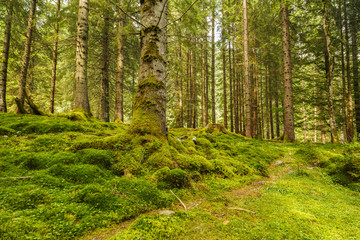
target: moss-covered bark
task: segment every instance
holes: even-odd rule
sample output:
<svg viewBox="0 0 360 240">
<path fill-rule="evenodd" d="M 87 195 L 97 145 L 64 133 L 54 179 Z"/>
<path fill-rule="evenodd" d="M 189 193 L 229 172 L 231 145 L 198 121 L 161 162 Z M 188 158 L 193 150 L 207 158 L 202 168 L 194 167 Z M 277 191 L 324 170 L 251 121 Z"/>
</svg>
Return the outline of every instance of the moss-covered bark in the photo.
<svg viewBox="0 0 360 240">
<path fill-rule="evenodd" d="M 166 2 L 158 0 L 149 0 L 145 1 L 141 1 L 141 21 L 144 26 L 141 31 L 141 55 L 140 62 L 139 81 L 134 102 L 133 118 L 131 123 L 130 130 L 137 134 L 151 134 L 160 137 L 164 137 L 167 135 L 166 120 L 166 91 L 165 87 L 166 67 L 166 12 L 167 6 L 163 6 Z"/>
</svg>

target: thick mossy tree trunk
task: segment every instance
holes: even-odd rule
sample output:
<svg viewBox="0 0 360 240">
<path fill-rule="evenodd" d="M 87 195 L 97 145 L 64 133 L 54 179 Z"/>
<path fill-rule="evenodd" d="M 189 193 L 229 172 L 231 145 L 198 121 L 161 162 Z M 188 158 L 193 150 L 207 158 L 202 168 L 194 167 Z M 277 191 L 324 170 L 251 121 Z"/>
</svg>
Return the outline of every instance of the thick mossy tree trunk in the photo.
<svg viewBox="0 0 360 240">
<path fill-rule="evenodd" d="M 123 51 L 123 33 L 124 19 L 124 15 L 122 11 L 119 11 L 118 33 L 117 34 L 118 51 L 117 58 L 117 65 L 116 86 L 115 107 L 114 119 L 117 120 L 124 121 L 123 103 L 123 99 L 124 77 L 124 69 L 123 58 L 124 60 Z M 120 5 L 122 8 L 123 4 L 123 0 L 120 1 Z"/>
<path fill-rule="evenodd" d="M 5 21 L 5 28 L 4 37 L 3 48 L 1 64 L 0 81 L 0 113 L 3 112 L 7 112 L 6 93 L 7 77 L 7 73 L 9 54 L 10 43 L 11 35 L 12 13 L 13 13 L 12 4 L 13 0 L 8 1 L 8 12 Z"/>
<path fill-rule="evenodd" d="M 89 6 L 89 0 L 79 0 L 78 20 L 77 35 L 76 62 L 76 67 L 75 102 L 75 108 L 81 109 L 90 114 L 90 107 L 88 95 L 87 78 L 87 66 L 88 44 L 88 34 L 89 28 L 88 24 Z"/>
<path fill-rule="evenodd" d="M 334 62 L 334 58 L 331 44 L 329 23 L 330 23 L 329 17 L 330 17 L 329 13 L 330 9 L 330 0 L 323 0 L 323 10 L 322 8 L 323 13 L 322 20 L 324 33 L 325 45 L 325 61 L 328 96 L 329 118 L 330 125 L 331 131 L 331 135 L 332 143 L 338 143 L 339 141 L 337 132 L 335 115 L 334 104 L 333 82 Z"/>
<path fill-rule="evenodd" d="M 109 114 L 109 109 L 110 111 L 109 104 L 109 57 L 110 59 L 109 52 L 109 37 L 110 19 L 108 10 L 105 10 L 104 17 L 104 23 L 102 35 L 102 60 L 100 86 L 101 97 L 100 106 L 100 117 L 101 121 L 105 122 L 109 122 L 110 119 Z"/>
<path fill-rule="evenodd" d="M 151 134 L 160 137 L 166 137 L 167 134 L 166 119 L 166 47 L 167 1 L 159 0 L 141 0 L 141 21 L 142 25 L 141 32 L 141 44 L 139 78 L 134 104 L 133 118 L 130 127 L 131 131 L 138 134 Z"/>
<path fill-rule="evenodd" d="M 295 141 L 294 122 L 293 98 L 292 79 L 291 62 L 290 39 L 289 22 L 288 9 L 286 3 L 282 1 L 281 6 L 282 32 L 282 37 L 283 59 L 283 67 L 284 89 L 284 139 L 292 142 Z"/>
<path fill-rule="evenodd" d="M 55 90 L 56 88 L 56 76 L 57 66 L 58 46 L 58 40 L 59 28 L 60 12 L 60 8 L 61 0 L 57 0 L 56 18 L 55 29 L 54 37 L 53 56 L 52 74 L 51 77 L 51 85 L 50 100 L 49 111 L 50 113 L 54 113 Z"/>
<path fill-rule="evenodd" d="M 37 0 L 32 0 L 31 3 L 28 21 L 26 39 L 22 65 L 21 69 L 21 73 L 19 85 L 18 103 L 23 106 L 17 107 L 16 112 L 19 113 L 26 113 L 23 111 L 23 107 L 26 95 L 26 80 L 28 69 L 30 57 L 31 47 L 32 35 L 33 27 L 35 16 L 36 6 Z"/>
</svg>

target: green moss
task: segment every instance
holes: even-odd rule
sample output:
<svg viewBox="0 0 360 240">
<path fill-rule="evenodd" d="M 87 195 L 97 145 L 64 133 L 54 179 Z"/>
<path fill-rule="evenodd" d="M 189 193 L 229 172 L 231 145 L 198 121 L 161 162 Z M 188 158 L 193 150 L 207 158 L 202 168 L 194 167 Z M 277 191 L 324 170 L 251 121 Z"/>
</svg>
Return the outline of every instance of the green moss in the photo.
<svg viewBox="0 0 360 240">
<path fill-rule="evenodd" d="M 16 131 L 10 128 L 6 127 L 0 126 L 0 136 L 3 135 L 13 135 L 17 132 Z"/>
<path fill-rule="evenodd" d="M 142 60 L 145 62 L 151 62 L 155 60 L 158 60 L 164 62 L 164 58 L 160 55 L 159 50 L 159 48 L 157 44 L 157 41 L 153 40 L 151 40 L 147 45 L 144 52 L 142 56 Z"/>
<path fill-rule="evenodd" d="M 147 161 L 147 164 L 153 168 L 157 169 L 166 167 L 173 168 L 174 168 L 174 164 L 172 160 L 172 156 L 169 146 L 170 145 L 164 144 L 161 149 L 151 155 Z"/>
<path fill-rule="evenodd" d="M 189 185 L 189 179 L 187 175 L 183 170 L 179 169 L 173 169 L 167 174 L 166 181 L 171 187 L 176 188 L 180 188 L 185 187 Z"/>
<path fill-rule="evenodd" d="M 154 184 L 158 184 L 160 182 L 164 182 L 166 179 L 170 171 L 170 168 L 168 167 L 163 167 L 165 168 L 158 169 L 151 177 L 151 182 Z"/>
</svg>

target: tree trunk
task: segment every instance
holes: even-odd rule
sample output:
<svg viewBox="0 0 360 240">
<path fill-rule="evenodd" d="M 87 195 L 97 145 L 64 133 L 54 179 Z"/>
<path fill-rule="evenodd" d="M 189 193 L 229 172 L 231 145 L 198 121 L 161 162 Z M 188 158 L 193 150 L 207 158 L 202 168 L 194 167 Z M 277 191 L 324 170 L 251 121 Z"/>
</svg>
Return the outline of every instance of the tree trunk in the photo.
<svg viewBox="0 0 360 240">
<path fill-rule="evenodd" d="M 215 92 L 215 32 L 214 34 L 215 26 L 215 9 L 213 9 L 212 14 L 212 25 L 211 30 L 212 34 L 211 37 L 211 77 L 212 79 L 211 86 L 212 112 L 212 123 L 216 123 L 216 114 Z"/>
<path fill-rule="evenodd" d="M 347 92 L 347 88 L 345 72 L 345 66 L 344 47 L 344 40 L 345 42 L 343 35 L 343 23 L 341 7 L 341 1 L 343 0 L 339 0 L 339 26 L 340 35 L 341 43 L 340 41 L 341 47 L 341 73 L 342 73 L 341 77 L 342 81 L 343 99 L 344 110 L 345 120 L 345 136 L 347 141 L 347 133 L 349 126 L 348 127 L 349 122 L 348 117 L 348 109 L 347 98 L 348 100 Z"/>
<path fill-rule="evenodd" d="M 191 106 L 191 51 L 190 49 L 187 55 L 187 78 L 186 87 L 187 91 L 186 91 L 187 109 L 187 128 L 191 128 L 192 123 Z"/>
<path fill-rule="evenodd" d="M 192 111 L 193 113 L 192 118 L 193 116 L 192 124 L 192 128 L 197 128 L 198 124 L 197 105 L 197 60 L 196 51 L 195 51 L 197 47 L 196 44 L 197 44 L 197 40 L 195 37 L 194 44 L 194 51 L 192 61 L 193 59 L 192 67 L 192 71 L 191 69 L 192 75 Z"/>
<path fill-rule="evenodd" d="M 226 49 L 224 33 L 225 32 L 223 28 L 222 33 L 222 60 L 223 64 L 222 68 L 223 72 L 223 89 L 224 107 L 224 126 L 227 130 L 228 125 L 227 124 L 227 101 L 226 78 Z M 224 26 L 223 27 L 224 29 Z"/>
<path fill-rule="evenodd" d="M 158 0 L 148 1 L 141 0 L 141 23 L 144 25 L 141 29 L 141 41 L 139 79 L 136 96 L 134 102 L 134 109 L 133 118 L 130 127 L 131 131 L 140 134 L 151 134 L 160 137 L 167 137 L 166 116 L 166 62 L 167 53 L 166 38 L 167 30 L 166 26 L 167 22 L 167 1 Z"/>
<path fill-rule="evenodd" d="M 234 120 L 233 122 L 234 116 L 234 110 L 233 85 L 232 65 L 231 50 L 231 41 L 230 36 L 229 34 L 228 47 L 228 51 L 229 67 L 229 81 L 230 99 L 230 131 L 233 132 L 234 132 Z"/>
<path fill-rule="evenodd" d="M 208 120 L 207 111 L 206 86 L 206 56 L 205 52 L 206 38 L 206 33 L 203 38 L 202 47 L 202 86 L 202 94 L 201 92 L 202 100 L 202 118 L 203 122 L 202 123 L 203 127 L 206 127 L 207 125 Z"/>
<path fill-rule="evenodd" d="M 88 24 L 89 6 L 89 0 L 79 0 L 78 20 L 77 33 L 76 61 L 76 74 L 75 79 L 76 77 L 75 88 L 75 108 L 79 108 L 90 114 L 90 107 L 88 95 L 87 78 L 87 66 L 88 44 L 88 34 L 89 28 Z"/>
<path fill-rule="evenodd" d="M 351 81 L 350 60 L 350 56 L 349 37 L 347 11 L 346 1 L 344 1 L 344 16 L 345 34 L 345 38 L 346 58 L 346 65 L 347 85 L 347 95 L 345 91 L 345 93 L 344 97 L 348 96 L 347 97 L 348 109 L 348 114 L 346 127 L 346 135 L 348 143 L 353 141 L 354 134 L 353 117 L 353 105 L 352 92 Z"/>
<path fill-rule="evenodd" d="M 331 131 L 331 135 L 332 143 L 337 143 L 340 141 L 339 140 L 337 132 L 335 114 L 333 98 L 334 98 L 333 93 L 333 82 L 334 60 L 333 53 L 331 47 L 329 20 L 329 14 L 330 4 L 329 0 L 323 0 L 323 13 L 322 20 L 325 39 L 325 47 L 326 45 L 325 56 L 326 62 L 328 62 L 329 63 L 324 65 L 326 65 L 326 74 L 327 84 L 328 96 L 329 118 Z"/>
<path fill-rule="evenodd" d="M 4 113 L 7 112 L 6 94 L 7 78 L 7 73 L 9 54 L 10 44 L 11 34 L 12 16 L 13 12 L 12 1 L 14 0 L 10 0 L 8 3 L 8 10 L 7 15 L 5 20 L 5 24 L 4 39 L 2 57 L 1 63 L 0 82 L 0 113 Z"/>
<path fill-rule="evenodd" d="M 114 120 L 120 120 L 122 123 L 124 120 L 123 98 L 124 88 L 124 66 L 123 59 L 124 61 L 123 50 L 124 40 L 123 35 L 124 19 L 124 15 L 122 11 L 118 11 L 119 19 L 118 25 L 117 40 L 118 47 L 117 58 L 117 67 L 116 82 L 116 86 L 115 105 Z M 120 6 L 123 6 L 123 0 L 120 0 Z"/>
<path fill-rule="evenodd" d="M 356 9 L 356 4 L 359 2 L 355 0 L 352 0 L 352 5 L 351 9 L 352 9 L 350 16 L 350 23 L 351 21 L 350 27 L 352 43 L 351 52 L 352 50 L 353 76 L 354 100 L 355 100 L 356 126 L 357 137 L 359 137 L 360 131 L 360 91 L 359 84 L 360 80 L 359 75 L 358 52 L 358 21 L 358 17 Z"/>
<path fill-rule="evenodd" d="M 109 18 L 109 14 L 105 8 L 104 19 L 104 23 L 102 35 L 102 64 L 101 68 L 100 91 L 101 95 L 100 108 L 100 120 L 104 122 L 109 122 L 110 118 L 109 117 L 109 66 L 109 29 L 110 25 Z"/>
<path fill-rule="evenodd" d="M 252 113 L 251 104 L 250 84 L 249 71 L 249 59 L 248 46 L 249 42 L 248 37 L 248 27 L 247 4 L 247 0 L 243 0 L 243 12 L 244 32 L 244 58 L 245 78 L 245 96 L 246 116 L 246 126 L 245 135 L 248 137 L 253 137 L 252 134 L 252 122 L 251 117 Z"/>
<path fill-rule="evenodd" d="M 53 63 L 52 67 L 51 84 L 50 100 L 49 111 L 50 113 L 54 113 L 54 102 L 55 98 L 56 80 L 57 61 L 58 49 L 58 37 L 59 29 L 60 11 L 60 7 L 61 1 L 59 0 L 57 0 L 56 18 L 55 29 L 55 37 L 53 49 Z"/>
<path fill-rule="evenodd" d="M 34 21 L 35 17 L 36 6 L 37 0 L 32 0 L 31 3 L 28 21 L 26 38 L 25 47 L 22 64 L 21 70 L 21 74 L 19 86 L 19 91 L 18 98 L 20 105 L 24 105 L 25 98 L 26 92 L 26 79 L 27 75 L 31 49 L 32 34 Z M 19 108 L 17 108 L 16 111 L 17 113 L 21 113 Z"/>
<path fill-rule="evenodd" d="M 284 91 L 284 139 L 288 140 L 292 142 L 295 141 L 294 120 L 293 100 L 292 77 L 291 62 L 290 39 L 289 22 L 288 9 L 286 3 L 282 1 L 281 6 L 282 28 L 282 39 L 283 57 Z"/>
</svg>

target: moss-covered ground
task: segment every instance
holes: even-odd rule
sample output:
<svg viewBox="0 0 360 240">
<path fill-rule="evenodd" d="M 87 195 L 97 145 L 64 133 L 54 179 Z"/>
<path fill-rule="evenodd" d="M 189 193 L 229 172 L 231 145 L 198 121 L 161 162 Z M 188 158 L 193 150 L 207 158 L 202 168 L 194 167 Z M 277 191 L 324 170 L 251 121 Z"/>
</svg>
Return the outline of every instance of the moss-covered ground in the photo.
<svg viewBox="0 0 360 240">
<path fill-rule="evenodd" d="M 129 134 L 128 126 L 122 124 L 104 123 L 91 119 L 78 112 L 46 117 L 24 115 L 0 114 L 0 239 L 106 239 L 111 237 L 115 239 L 360 239 L 360 144 L 337 145 L 303 144 L 290 144 L 252 140 L 235 134 L 218 132 L 214 129 L 178 129 L 170 131 L 167 143 L 149 135 L 141 136 Z M 159 215 L 161 209 L 170 209 L 176 213 L 169 216 Z M 180 204 L 178 198 L 184 202 L 187 210 Z"/>
</svg>

